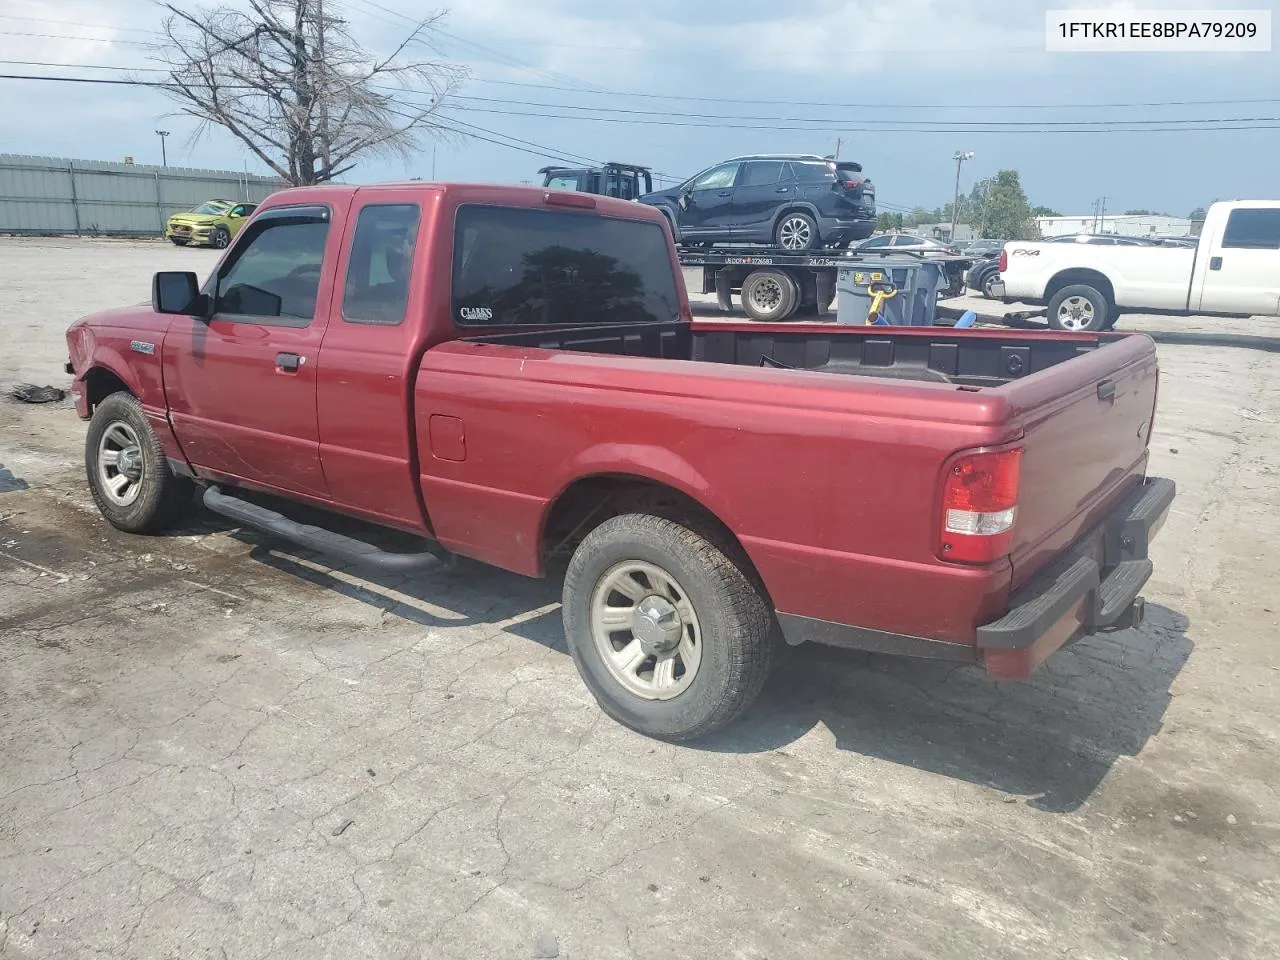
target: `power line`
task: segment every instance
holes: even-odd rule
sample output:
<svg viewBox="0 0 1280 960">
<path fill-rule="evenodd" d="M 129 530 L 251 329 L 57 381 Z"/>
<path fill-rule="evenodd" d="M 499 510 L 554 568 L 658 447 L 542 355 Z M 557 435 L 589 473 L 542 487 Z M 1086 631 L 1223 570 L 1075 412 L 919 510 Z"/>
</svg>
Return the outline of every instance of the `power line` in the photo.
<svg viewBox="0 0 1280 960">
<path fill-rule="evenodd" d="M 93 28 L 159 35 L 154 31 L 147 30 L 143 28 L 96 23 L 87 23 L 71 20 L 0 14 L 0 20 L 14 20 L 27 22 L 46 23 L 59 25 L 87 27 Z"/>
<path fill-rule="evenodd" d="M 150 48 L 155 46 L 154 42 L 135 41 L 112 38 L 67 35 L 36 32 L 6 31 L 0 29 L 0 35 L 31 38 L 38 38 L 68 40 L 87 42 L 111 44 L 122 44 Z"/>
<path fill-rule="evenodd" d="M 600 107 L 483 97 L 455 93 L 454 98 L 462 100 L 585 112 L 677 117 L 722 120 L 802 123 L 841 124 L 857 122 L 835 118 L 756 116 L 682 112 L 666 110 L 648 110 L 620 107 Z M 1268 120 L 1276 118 L 1243 117 L 1239 118 L 1168 118 L 1161 120 L 1071 120 L 999 121 L 906 120 L 885 121 L 918 126 L 999 126 L 1062 126 L 1155 125 L 1172 122 L 1183 123 L 1211 123 Z"/>
<path fill-rule="evenodd" d="M 765 125 L 755 124 L 694 122 L 627 117 L 623 118 L 556 114 L 477 107 L 460 107 L 470 112 L 545 119 L 685 127 L 802 132 L 844 131 L 849 132 L 939 134 L 1020 134 L 1027 133 L 1088 135 L 1092 134 L 1180 132 L 1185 133 L 1280 129 L 1280 117 L 1229 118 L 1216 120 L 1102 121 L 1097 123 L 1128 124 L 1124 126 L 1069 126 L 1046 128 L 1044 124 L 1032 121 L 1021 122 L 1012 127 L 971 126 L 967 127 L 930 127 L 855 126 L 837 120 L 817 121 L 827 126 L 789 126 L 785 120 Z M 174 84 L 161 81 L 110 78 L 0 74 L 0 79 L 26 81 L 173 88 Z M 1143 123 L 1180 124 L 1175 126 L 1136 126 Z M 247 86 L 224 89 L 257 89 Z M 918 123 L 939 123 L 943 121 L 918 121 Z M 884 121 L 891 124 L 908 121 Z"/>
<path fill-rule="evenodd" d="M 697 102 L 755 104 L 760 105 L 849 108 L 922 109 L 938 110 L 945 109 L 1113 109 L 1144 108 L 1179 106 L 1258 104 L 1280 102 L 1280 98 L 1220 99 L 1111 103 L 1082 103 L 1076 104 L 1046 103 L 1012 104 L 1008 103 L 982 104 L 970 102 L 960 103 L 898 103 L 882 101 L 857 103 L 853 102 L 805 101 L 752 98 L 736 98 L 665 94 L 636 91 L 602 91 L 610 96 Z M 476 78 L 470 80 L 480 83 L 581 93 L 574 88 L 507 80 Z"/>
</svg>

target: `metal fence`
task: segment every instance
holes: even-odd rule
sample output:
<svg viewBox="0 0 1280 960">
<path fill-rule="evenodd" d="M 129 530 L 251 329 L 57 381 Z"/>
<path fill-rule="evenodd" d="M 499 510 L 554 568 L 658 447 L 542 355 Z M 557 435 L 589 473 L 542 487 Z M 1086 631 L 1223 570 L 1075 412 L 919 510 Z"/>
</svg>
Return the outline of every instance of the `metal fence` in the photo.
<svg viewBox="0 0 1280 960">
<path fill-rule="evenodd" d="M 53 234 L 156 235 L 162 232 L 166 219 L 174 213 L 190 209 L 209 199 L 258 202 L 285 185 L 282 180 L 232 171 L 222 171 L 0 154 L 0 233 Z"/>
</svg>

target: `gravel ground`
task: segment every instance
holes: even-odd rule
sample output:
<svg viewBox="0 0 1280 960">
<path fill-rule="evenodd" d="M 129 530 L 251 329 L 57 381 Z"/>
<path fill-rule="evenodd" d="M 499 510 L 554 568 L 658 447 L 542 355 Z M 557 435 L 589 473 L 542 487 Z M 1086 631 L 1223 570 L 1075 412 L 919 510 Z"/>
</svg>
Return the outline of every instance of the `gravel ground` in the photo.
<svg viewBox="0 0 1280 960">
<path fill-rule="evenodd" d="M 1280 848 L 1277 576 L 1280 572 L 1280 342 L 1274 322 L 1125 317 L 1119 326 L 1157 335 L 1164 375 L 1150 467 L 1180 484 L 1173 514 L 1155 543 L 1144 628 L 1078 643 L 1023 685 L 993 685 L 971 668 L 808 649 L 796 651 L 743 722 L 691 748 L 652 743 L 604 719 L 578 680 L 560 635 L 558 587 L 471 565 L 414 580 L 370 580 L 199 516 L 174 536 L 141 539 L 112 532 L 93 510 L 81 473 L 83 427 L 67 404 L 35 407 L 0 399 L 0 956 L 18 958 L 390 957 L 765 958 L 860 956 L 891 958 L 1267 958 L 1280 956 Z M 213 264 L 212 253 L 136 242 L 0 239 L 0 388 L 21 380 L 65 386 L 63 329 L 82 312 L 146 299 L 152 270 Z"/>
</svg>

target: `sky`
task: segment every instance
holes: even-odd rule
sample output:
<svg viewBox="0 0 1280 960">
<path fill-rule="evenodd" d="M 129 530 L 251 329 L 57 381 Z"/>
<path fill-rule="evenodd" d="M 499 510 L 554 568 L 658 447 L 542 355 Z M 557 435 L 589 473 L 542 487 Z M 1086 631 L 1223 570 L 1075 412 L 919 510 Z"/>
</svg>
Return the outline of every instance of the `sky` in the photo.
<svg viewBox="0 0 1280 960">
<path fill-rule="evenodd" d="M 446 110 L 451 120 L 501 144 L 457 136 L 424 146 L 410 161 L 368 159 L 345 178 L 352 183 L 414 177 L 515 183 L 537 179 L 538 167 L 576 157 L 640 163 L 680 180 L 730 156 L 759 152 L 835 153 L 862 163 L 884 209 L 934 208 L 952 200 L 956 151 L 974 152 L 961 171 L 962 190 L 1002 169 L 1017 169 L 1032 203 L 1086 215 L 1104 195 L 1108 213 L 1141 207 L 1180 216 L 1217 198 L 1276 198 L 1275 159 L 1280 150 L 1280 62 L 1274 53 L 1046 53 L 1046 9 L 1273 8 L 1277 0 L 1161 0 L 1155 3 L 1052 0 L 647 0 L 626 4 L 581 0 L 465 0 L 450 9 L 429 44 L 406 48 L 414 58 L 444 60 L 464 68 L 470 76 Z M 0 153 L 159 163 L 158 129 L 168 129 L 169 165 L 267 172 L 240 144 L 219 130 L 193 140 L 194 127 L 160 92 L 142 87 L 0 79 Z M 145 76 L 164 11 L 150 0 L 5 0 L 0 6 L 0 74 L 120 78 Z M 412 0 L 325 0 L 328 16 L 342 16 L 371 54 L 391 51 L 425 6 Z M 1198 129 L 1168 129 L 1169 122 L 1207 120 Z"/>
</svg>

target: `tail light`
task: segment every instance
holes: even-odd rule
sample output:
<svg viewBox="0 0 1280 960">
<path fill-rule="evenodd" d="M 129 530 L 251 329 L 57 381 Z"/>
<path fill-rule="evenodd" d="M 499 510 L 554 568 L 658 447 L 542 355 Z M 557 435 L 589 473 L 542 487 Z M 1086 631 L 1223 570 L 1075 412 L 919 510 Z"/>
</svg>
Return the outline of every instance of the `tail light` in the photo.
<svg viewBox="0 0 1280 960">
<path fill-rule="evenodd" d="M 942 495 L 942 557 L 948 560 L 971 563 L 988 563 L 1008 554 L 1011 549 L 1016 518 L 1022 448 L 969 452 L 958 455 L 950 461 Z"/>
<path fill-rule="evenodd" d="M 1006 249 L 1002 248 L 999 255 L 998 266 L 998 272 L 1003 273 L 1007 271 L 1008 263 L 1008 254 Z"/>
<path fill-rule="evenodd" d="M 847 191 L 855 190 L 861 187 L 863 182 L 862 178 L 860 178 L 853 176 L 849 176 L 841 181 L 843 188 Z"/>
</svg>

